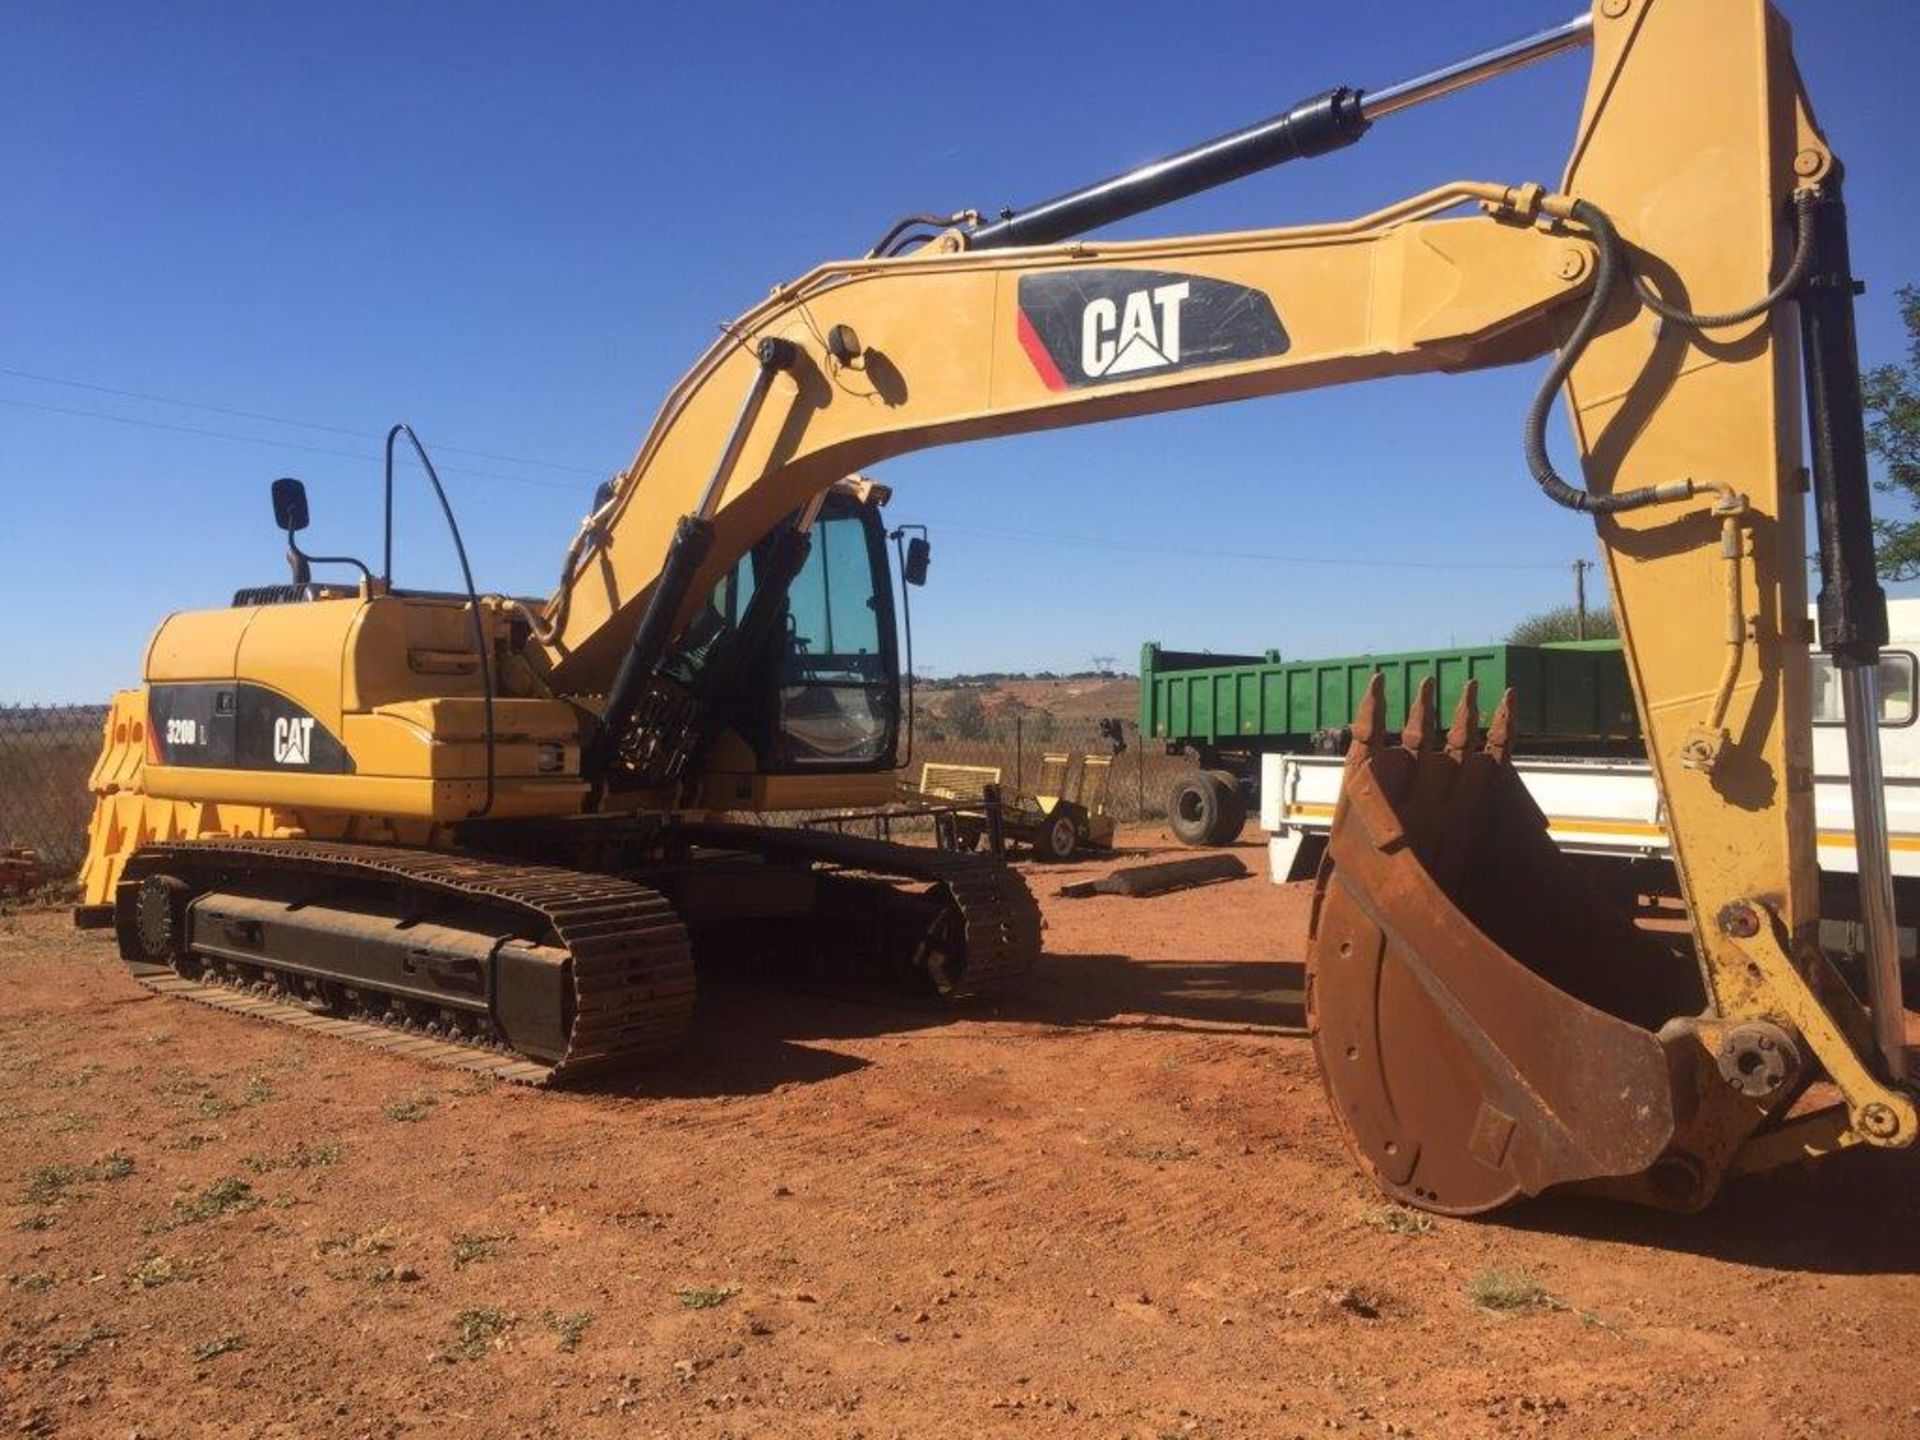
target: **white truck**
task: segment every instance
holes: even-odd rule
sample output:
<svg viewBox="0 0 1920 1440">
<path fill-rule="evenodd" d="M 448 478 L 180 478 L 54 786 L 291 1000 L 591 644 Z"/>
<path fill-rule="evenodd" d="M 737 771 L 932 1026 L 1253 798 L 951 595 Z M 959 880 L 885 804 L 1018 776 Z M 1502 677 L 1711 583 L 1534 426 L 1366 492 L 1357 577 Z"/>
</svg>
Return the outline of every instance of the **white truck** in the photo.
<svg viewBox="0 0 1920 1440">
<path fill-rule="evenodd" d="M 1642 877 L 1667 869 L 1668 836 L 1657 791 L 1647 761 L 1535 757 L 1515 759 L 1514 767 L 1547 817 L 1550 837 L 1567 853 L 1590 857 L 1610 869 L 1628 868 Z M 1891 642 L 1883 654 L 1879 679 L 1882 708 L 1880 722 L 1891 856 L 1898 910 L 1903 917 L 1920 916 L 1920 726 L 1916 726 L 1916 652 L 1920 650 L 1920 599 L 1889 601 Z M 1268 754 L 1261 759 L 1261 826 L 1267 832 L 1271 877 L 1277 884 L 1312 877 L 1325 846 L 1344 763 L 1340 756 Z M 1825 654 L 1812 656 L 1816 817 L 1819 860 L 1832 903 L 1822 908 L 1829 914 L 1849 913 L 1856 862 L 1838 677 Z M 1912 951 L 1913 934 L 1902 928 L 1903 955 Z"/>
</svg>

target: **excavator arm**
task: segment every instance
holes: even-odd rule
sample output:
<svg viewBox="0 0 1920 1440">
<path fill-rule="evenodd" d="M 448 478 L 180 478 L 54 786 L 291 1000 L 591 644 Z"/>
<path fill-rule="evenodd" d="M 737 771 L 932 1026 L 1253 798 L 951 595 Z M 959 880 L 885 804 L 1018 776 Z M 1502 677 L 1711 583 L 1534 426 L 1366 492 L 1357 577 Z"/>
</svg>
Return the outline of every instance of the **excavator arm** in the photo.
<svg viewBox="0 0 1920 1440">
<path fill-rule="evenodd" d="M 1760 0 L 1606 0 L 1533 53 L 1589 39 L 1594 67 L 1561 189 L 1510 183 L 1454 183 L 1350 223 L 1132 243 L 1018 244 L 1128 212 L 1119 181 L 990 226 L 955 225 L 913 253 L 821 266 L 735 321 L 672 393 L 605 513 L 596 560 L 570 573 L 548 609 L 533 665 L 557 693 L 604 696 L 607 728 L 628 725 L 671 634 L 742 552 L 843 475 L 913 449 L 1404 374 L 1514 363 L 1563 347 L 1528 425 L 1528 466 L 1551 499 L 1594 516 L 1691 918 L 1690 960 L 1614 916 L 1574 919 L 1576 892 L 1502 766 L 1501 717 L 1485 745 L 1471 696 L 1445 742 L 1428 696 L 1398 747 L 1364 714 L 1312 940 L 1313 1014 L 1330 1092 L 1357 1156 L 1407 1202 L 1463 1212 L 1577 1181 L 1682 1209 L 1705 1203 L 1727 1172 L 1856 1143 L 1910 1145 L 1916 1110 L 1903 1089 L 1898 981 L 1876 967 L 1876 1031 L 1818 953 L 1808 702 L 1803 463 L 1795 331 L 1817 227 L 1837 210 L 1839 169 L 1810 116 L 1783 21 Z M 1368 121 L 1365 97 L 1339 90 L 1276 121 L 1285 158 L 1346 144 Z M 1836 627 L 1869 674 L 1877 592 L 1869 572 L 1833 603 Z M 1540 427 L 1563 380 L 1581 464 L 1578 485 L 1555 474 Z M 1861 533 L 1865 502 L 1822 499 L 1822 515 Z M 1241 132 L 1185 168 L 1223 178 L 1249 167 L 1219 160 Z M 1816 1077 L 1839 1087 L 1834 1104 L 1803 1103 Z"/>
</svg>

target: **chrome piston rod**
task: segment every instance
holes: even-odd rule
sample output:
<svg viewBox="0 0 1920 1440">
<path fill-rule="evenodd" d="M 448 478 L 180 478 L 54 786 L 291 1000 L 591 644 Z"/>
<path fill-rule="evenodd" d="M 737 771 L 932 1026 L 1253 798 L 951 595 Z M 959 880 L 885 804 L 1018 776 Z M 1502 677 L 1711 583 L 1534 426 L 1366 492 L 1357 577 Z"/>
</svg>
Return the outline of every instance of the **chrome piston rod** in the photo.
<svg viewBox="0 0 1920 1440">
<path fill-rule="evenodd" d="M 1905 1023 L 1879 728 L 1880 702 L 1877 665 L 1839 667 L 1841 682 L 1858 873 L 1858 894 L 1867 952 L 1869 998 L 1876 1045 L 1894 1081 L 1907 1079 Z"/>
<path fill-rule="evenodd" d="M 1446 95 L 1592 41 L 1592 14 L 1583 13 L 1557 26 L 1535 33 L 1413 78 L 1377 90 L 1361 92 L 1361 112 L 1368 121 L 1374 120 Z"/>
</svg>

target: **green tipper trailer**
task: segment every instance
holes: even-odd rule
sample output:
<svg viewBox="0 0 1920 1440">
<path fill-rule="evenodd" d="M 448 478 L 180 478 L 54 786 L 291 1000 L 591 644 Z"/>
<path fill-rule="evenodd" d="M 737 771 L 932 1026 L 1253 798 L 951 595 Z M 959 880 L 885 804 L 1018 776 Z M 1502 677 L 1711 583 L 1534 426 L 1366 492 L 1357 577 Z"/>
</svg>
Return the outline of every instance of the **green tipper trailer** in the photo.
<svg viewBox="0 0 1920 1440">
<path fill-rule="evenodd" d="M 1193 752 L 1206 775 L 1181 782 L 1168 803 L 1175 831 L 1184 839 L 1218 844 L 1238 832 L 1257 781 L 1260 755 L 1271 752 L 1335 753 L 1344 748 L 1350 723 L 1373 673 L 1383 674 L 1389 724 L 1403 725 L 1408 701 L 1424 678 L 1435 678 L 1442 719 L 1450 714 L 1469 678 L 1478 681 L 1484 720 L 1507 688 L 1513 689 L 1517 752 L 1632 756 L 1643 751 L 1620 643 L 1608 640 L 1527 646 L 1513 644 L 1284 662 L 1276 652 L 1252 656 L 1169 651 L 1150 641 L 1142 649 L 1139 722 L 1142 735 L 1163 742 L 1170 753 Z"/>
</svg>

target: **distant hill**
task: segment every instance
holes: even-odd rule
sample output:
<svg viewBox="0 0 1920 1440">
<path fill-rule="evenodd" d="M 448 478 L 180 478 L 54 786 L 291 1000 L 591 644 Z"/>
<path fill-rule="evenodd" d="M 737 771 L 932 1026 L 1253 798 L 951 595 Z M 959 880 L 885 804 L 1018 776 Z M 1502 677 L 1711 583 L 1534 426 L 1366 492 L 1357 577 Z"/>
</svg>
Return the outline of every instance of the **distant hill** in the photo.
<svg viewBox="0 0 1920 1440">
<path fill-rule="evenodd" d="M 1093 732 L 1098 721 L 1109 717 L 1132 721 L 1138 714 L 1138 677 L 1130 675 L 1089 673 L 1063 676 L 1004 674 L 953 677 L 919 682 L 916 699 L 917 713 L 934 728 L 955 732 L 953 738 L 1006 738 L 1018 716 L 1024 728 L 1057 729 L 1064 737 Z"/>
</svg>

